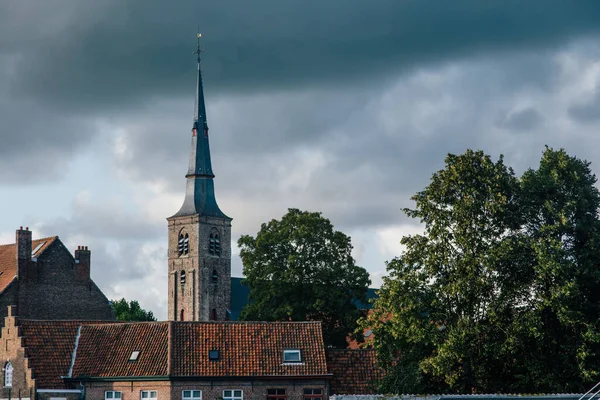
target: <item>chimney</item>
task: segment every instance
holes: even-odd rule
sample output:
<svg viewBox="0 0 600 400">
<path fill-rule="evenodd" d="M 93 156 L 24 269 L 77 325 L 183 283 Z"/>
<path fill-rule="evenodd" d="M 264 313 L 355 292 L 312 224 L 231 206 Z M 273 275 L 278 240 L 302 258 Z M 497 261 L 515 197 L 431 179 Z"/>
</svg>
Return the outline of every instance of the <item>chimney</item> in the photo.
<svg viewBox="0 0 600 400">
<path fill-rule="evenodd" d="M 32 235 L 27 226 L 24 230 L 22 226 L 16 231 L 16 245 L 17 273 L 19 278 L 25 278 L 28 272 L 28 268 L 31 263 L 32 255 Z"/>
<path fill-rule="evenodd" d="M 91 251 L 88 250 L 88 246 L 78 246 L 74 256 L 76 264 L 75 268 L 76 270 L 77 279 L 82 282 L 89 282 L 90 278 L 90 269 L 91 255 Z"/>
</svg>

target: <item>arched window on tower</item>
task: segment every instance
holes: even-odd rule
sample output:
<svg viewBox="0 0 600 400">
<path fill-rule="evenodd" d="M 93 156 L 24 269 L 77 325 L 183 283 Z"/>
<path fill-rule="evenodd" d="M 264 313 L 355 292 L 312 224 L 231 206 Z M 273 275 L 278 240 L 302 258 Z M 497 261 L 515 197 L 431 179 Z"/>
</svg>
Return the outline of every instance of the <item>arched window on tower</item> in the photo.
<svg viewBox="0 0 600 400">
<path fill-rule="evenodd" d="M 211 277 L 211 281 L 213 284 L 217 284 L 218 282 L 218 274 L 216 270 L 213 270 Z"/>
<path fill-rule="evenodd" d="M 4 373 L 4 387 L 12 387 L 13 373 L 13 368 L 12 363 L 8 362 L 5 364 Z"/>
<path fill-rule="evenodd" d="M 180 273 L 180 282 L 181 284 L 185 284 L 186 280 L 186 273 L 183 269 Z"/>
<path fill-rule="evenodd" d="M 180 321 L 185 321 L 185 314 L 183 308 L 180 313 Z"/>
<path fill-rule="evenodd" d="M 212 321 L 216 321 L 217 319 L 217 313 L 216 309 L 213 308 L 211 314 L 211 319 Z"/>
<path fill-rule="evenodd" d="M 218 232 L 216 229 L 212 229 L 214 230 L 210 233 L 209 240 L 209 252 L 211 255 L 220 256 L 221 254 L 221 248 L 220 237 Z"/>
<path fill-rule="evenodd" d="M 189 253 L 189 236 L 187 233 L 181 232 L 178 239 L 178 252 L 179 256 L 186 255 Z"/>
</svg>

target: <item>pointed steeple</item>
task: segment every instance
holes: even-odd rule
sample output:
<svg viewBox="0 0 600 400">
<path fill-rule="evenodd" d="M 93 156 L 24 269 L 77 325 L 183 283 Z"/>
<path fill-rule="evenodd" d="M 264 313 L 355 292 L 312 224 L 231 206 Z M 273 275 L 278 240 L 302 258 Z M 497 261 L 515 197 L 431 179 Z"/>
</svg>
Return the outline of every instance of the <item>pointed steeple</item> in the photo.
<svg viewBox="0 0 600 400">
<path fill-rule="evenodd" d="M 198 32 L 198 42 L 197 51 L 193 53 L 197 55 L 197 82 L 191 145 L 190 152 L 189 167 L 186 176 L 187 180 L 186 195 L 183 206 L 174 216 L 192 215 L 197 214 L 208 216 L 219 217 L 229 219 L 219 208 L 216 202 L 214 191 L 213 173 L 211 163 L 205 103 L 203 89 L 201 67 L 201 54 L 203 51 L 200 47 L 200 42 L 201 34 Z"/>
</svg>

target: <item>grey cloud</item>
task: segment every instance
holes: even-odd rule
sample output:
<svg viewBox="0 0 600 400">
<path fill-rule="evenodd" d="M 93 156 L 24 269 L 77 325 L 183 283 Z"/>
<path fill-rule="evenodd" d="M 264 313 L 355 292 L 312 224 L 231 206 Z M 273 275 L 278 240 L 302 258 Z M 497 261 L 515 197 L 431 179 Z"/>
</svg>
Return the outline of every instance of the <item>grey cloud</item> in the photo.
<svg viewBox="0 0 600 400">
<path fill-rule="evenodd" d="M 528 107 L 523 109 L 511 112 L 506 115 L 504 119 L 499 122 L 499 126 L 510 130 L 519 131 L 530 131 L 540 125 L 543 121 L 543 116 L 534 108 Z"/>
<path fill-rule="evenodd" d="M 574 104 L 568 108 L 568 114 L 573 120 L 585 123 L 590 123 L 597 122 L 600 118 L 600 93 L 597 88 L 593 97 L 587 101 Z"/>
</svg>

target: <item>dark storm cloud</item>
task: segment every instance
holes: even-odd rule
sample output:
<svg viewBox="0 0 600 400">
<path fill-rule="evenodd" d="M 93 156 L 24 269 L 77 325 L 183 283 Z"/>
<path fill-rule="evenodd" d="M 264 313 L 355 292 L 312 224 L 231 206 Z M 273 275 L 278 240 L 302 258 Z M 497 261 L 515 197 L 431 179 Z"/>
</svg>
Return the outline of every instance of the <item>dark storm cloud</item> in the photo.
<svg viewBox="0 0 600 400">
<path fill-rule="evenodd" d="M 190 86 L 194 79 L 193 44 L 196 25 L 204 31 L 206 89 L 211 99 L 226 99 L 233 93 L 308 90 L 346 87 L 348 91 L 378 84 L 401 71 L 425 63 L 433 64 L 474 54 L 484 55 L 499 51 L 550 48 L 599 29 L 600 4 L 594 0 L 570 2 L 556 0 L 487 2 L 469 0 L 449 2 L 388 0 L 368 3 L 357 0 L 338 2 L 283 2 L 274 0 L 214 2 L 180 1 L 176 5 L 155 1 L 115 1 L 87 2 L 54 0 L 50 1 L 6 1 L 0 3 L 0 106 L 0 181 L 8 182 L 58 179 L 68 166 L 68 160 L 99 132 L 92 123 L 97 118 L 126 118 L 133 112 L 159 113 L 148 108 L 158 99 L 191 99 Z M 238 140 L 249 150 L 305 141 L 307 135 L 332 122 L 327 103 L 308 116 L 305 110 L 308 106 L 300 100 L 292 105 L 298 111 L 255 107 L 254 112 L 261 113 L 263 126 L 278 112 L 290 116 L 289 124 L 305 127 L 301 138 L 291 135 L 267 136 L 260 125 L 247 126 Z M 363 100 L 355 97 L 346 104 L 350 109 Z M 538 75 L 524 65 L 523 69 L 534 81 Z M 236 122 L 241 130 L 245 121 Z"/>
<path fill-rule="evenodd" d="M 591 123 L 596 122 L 600 120 L 600 93 L 597 87 L 593 97 L 586 101 L 581 101 L 569 107 L 568 112 L 569 116 L 576 121 L 587 123 Z"/>
</svg>

